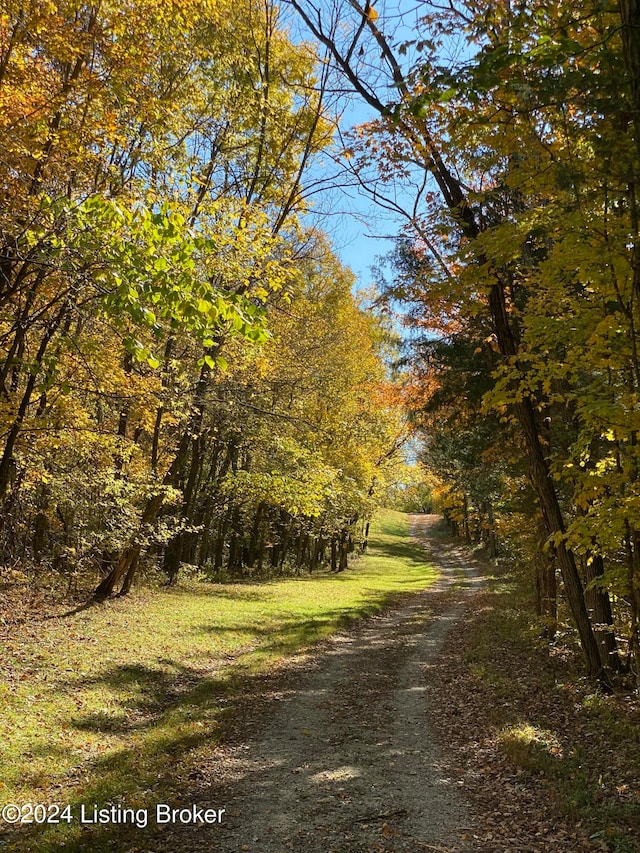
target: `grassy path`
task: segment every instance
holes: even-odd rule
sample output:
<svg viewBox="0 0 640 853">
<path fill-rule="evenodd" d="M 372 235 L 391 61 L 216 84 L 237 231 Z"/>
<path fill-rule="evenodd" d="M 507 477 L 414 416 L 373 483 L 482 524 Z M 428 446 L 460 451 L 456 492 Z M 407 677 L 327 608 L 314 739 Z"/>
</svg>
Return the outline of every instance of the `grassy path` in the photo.
<svg viewBox="0 0 640 853">
<path fill-rule="evenodd" d="M 35 851 L 64 850 L 107 850 L 117 846 L 118 827 L 78 824 L 80 805 L 123 804 L 136 809 L 179 797 L 179 781 L 197 761 L 198 754 L 221 738 L 230 710 L 253 678 L 284 664 L 288 659 L 356 619 L 376 613 L 399 596 L 428 587 L 437 576 L 420 547 L 408 539 L 408 517 L 388 511 L 374 525 L 369 553 L 341 575 L 320 574 L 314 577 L 261 584 L 196 585 L 159 592 L 138 592 L 135 596 L 77 612 L 60 613 L 28 623 L 4 638 L 6 650 L 0 671 L 0 726 L 4 736 L 0 748 L 0 803 L 71 804 L 71 820 L 48 826 L 28 826 L 8 835 L 8 849 Z"/>
</svg>

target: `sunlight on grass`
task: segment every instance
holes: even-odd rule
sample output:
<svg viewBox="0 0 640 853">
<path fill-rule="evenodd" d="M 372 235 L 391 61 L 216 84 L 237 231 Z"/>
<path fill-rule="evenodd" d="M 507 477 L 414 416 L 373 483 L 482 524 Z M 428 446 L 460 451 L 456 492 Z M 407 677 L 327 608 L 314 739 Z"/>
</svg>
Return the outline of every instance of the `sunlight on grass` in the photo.
<svg viewBox="0 0 640 853">
<path fill-rule="evenodd" d="M 172 794 L 179 797 L 176 779 L 202 749 L 210 748 L 219 739 L 227 708 L 251 675 L 264 672 L 358 618 L 373 614 L 399 595 L 426 588 L 436 577 L 421 548 L 408 538 L 408 517 L 388 510 L 373 526 L 369 552 L 341 574 L 320 573 L 311 577 L 260 584 L 193 584 L 162 592 L 138 591 L 134 596 L 25 626 L 8 641 L 0 675 L 0 720 L 4 737 L 0 745 L 0 802 L 89 803 L 125 802 L 132 806 L 161 801 Z M 57 850 L 64 841 L 66 850 L 106 850 L 118 828 L 79 829 L 77 823 L 34 828 L 13 848 L 34 851 Z"/>
<path fill-rule="evenodd" d="M 507 727 L 500 732 L 498 740 L 502 749 L 513 764 L 522 769 L 537 772 L 544 772 L 549 770 L 554 759 L 562 758 L 562 747 L 557 737 L 553 732 L 536 727 L 528 723 L 522 723 L 517 725 Z"/>
</svg>

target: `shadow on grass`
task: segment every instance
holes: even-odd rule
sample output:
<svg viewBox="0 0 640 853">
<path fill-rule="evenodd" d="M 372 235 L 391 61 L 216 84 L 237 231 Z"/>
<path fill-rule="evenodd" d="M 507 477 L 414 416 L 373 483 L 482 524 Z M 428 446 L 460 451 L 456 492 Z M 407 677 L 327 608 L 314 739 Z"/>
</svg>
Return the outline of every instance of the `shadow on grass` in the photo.
<svg viewBox="0 0 640 853">
<path fill-rule="evenodd" d="M 107 733 L 123 733 L 148 729 L 156 724 L 168 709 L 179 704 L 187 691 L 204 677 L 202 672 L 169 659 L 158 659 L 158 664 L 168 668 L 162 669 L 140 665 L 113 665 L 98 675 L 75 682 L 75 688 L 107 687 L 116 696 L 121 695 L 113 712 L 102 710 L 74 716 L 70 719 L 71 726 L 77 730 Z"/>
<path fill-rule="evenodd" d="M 228 582 L 220 583 L 214 580 L 205 580 L 188 587 L 171 587 L 171 595 L 176 597 L 189 596 L 201 596 L 205 598 L 211 598 L 213 594 L 218 598 L 233 600 L 260 601 L 264 599 L 264 589 L 276 582 L 272 579 L 262 580 L 256 578 L 249 582 Z M 261 588 L 257 589 L 246 588 L 253 584 Z M 296 580 L 297 578 L 286 578 L 287 582 Z"/>
<path fill-rule="evenodd" d="M 150 820 L 148 828 L 129 825 L 79 824 L 82 806 L 89 815 L 95 803 L 99 809 L 109 804 L 121 804 L 126 808 L 147 809 L 152 814 L 157 803 L 181 804 L 184 796 L 184 780 L 196 760 L 195 751 L 205 746 L 212 748 L 223 740 L 225 729 L 237 711 L 238 705 L 252 695 L 260 693 L 264 674 L 230 671 L 221 679 L 200 677 L 196 684 L 175 694 L 171 677 L 165 679 L 166 694 L 162 695 L 157 671 L 136 666 L 135 681 L 152 687 L 163 705 L 147 723 L 148 731 L 136 733 L 136 739 L 124 747 L 88 761 L 75 776 L 79 781 L 66 795 L 63 806 L 69 805 L 74 820 L 53 825 L 29 825 L 8 831 L 7 844 L 13 853 L 50 853 L 63 849 L 69 853 L 96 853 L 124 849 L 145 850 L 145 843 L 157 829 Z M 106 677 L 112 685 L 131 683 L 132 672 L 130 667 L 114 667 Z M 72 727 L 78 730 L 104 729 L 95 718 L 72 720 Z"/>
<path fill-rule="evenodd" d="M 376 545 L 369 550 L 369 556 L 376 558 L 389 558 L 398 559 L 416 564 L 425 564 L 425 556 L 424 552 L 419 546 L 414 543 L 396 542 L 390 542 L 383 545 Z M 357 563 L 353 570 L 357 572 Z"/>
<path fill-rule="evenodd" d="M 169 658 L 157 659 L 157 665 L 114 665 L 99 674 L 76 680 L 73 685 L 60 683 L 60 690 L 106 687 L 116 695 L 115 712 L 103 711 L 73 716 L 68 722 L 74 731 L 130 735 L 126 745 L 86 761 L 74 776 L 81 781 L 71 788 L 70 807 L 75 820 L 68 824 L 27 826 L 11 835 L 11 850 L 32 853 L 47 853 L 64 848 L 67 853 L 100 853 L 134 843 L 138 849 L 144 849 L 145 834 L 154 828 L 92 824 L 81 826 L 78 821 L 81 805 L 117 803 L 151 809 L 159 802 L 180 802 L 180 783 L 196 760 L 195 750 L 219 744 L 240 703 L 259 691 L 265 661 L 308 647 L 364 617 L 376 614 L 392 603 L 407 597 L 408 592 L 401 589 L 392 592 L 366 589 L 364 602 L 324 611 L 316 617 L 292 618 L 276 628 L 253 618 L 227 629 L 214 623 L 201 626 L 199 631 L 214 633 L 245 633 L 256 639 L 236 652 L 232 661 L 222 655 L 220 677 L 209 675 L 204 669 L 192 668 Z M 406 586 L 424 582 L 425 588 L 436 576 L 427 566 L 424 551 L 413 542 L 378 542 L 370 549 L 372 558 L 401 559 L 407 563 L 408 580 L 395 580 L 396 585 Z M 261 600 L 260 590 L 207 586 L 195 592 L 218 598 Z M 327 579 L 345 578 L 358 572 L 358 563 L 340 575 L 327 574 Z M 424 567 L 424 577 L 416 577 L 416 566 Z M 258 654 L 257 659 L 242 658 L 250 651 Z M 324 576 L 315 574 L 312 579 L 320 582 Z"/>
<path fill-rule="evenodd" d="M 381 609 L 381 602 L 356 608 L 325 611 L 322 616 L 299 619 L 292 618 L 278 628 L 255 621 L 247 621 L 238 626 L 226 627 L 213 624 L 200 626 L 202 633 L 223 634 L 247 633 L 254 640 L 236 652 L 232 661 L 220 659 L 225 676 L 216 678 L 206 674 L 204 670 L 187 667 L 177 661 L 166 658 L 158 659 L 158 663 L 165 669 L 139 665 L 114 665 L 97 675 L 75 681 L 75 689 L 106 687 L 116 696 L 116 704 L 112 712 L 102 710 L 74 716 L 68 721 L 75 730 L 109 734 L 147 731 L 153 729 L 169 714 L 179 714 L 181 708 L 187 705 L 191 714 L 194 707 L 215 697 L 222 698 L 227 694 L 229 679 L 251 677 L 251 662 L 243 662 L 243 656 L 249 652 L 256 653 L 263 659 L 271 659 L 310 647 L 324 639 L 332 632 L 345 628 Z"/>
</svg>

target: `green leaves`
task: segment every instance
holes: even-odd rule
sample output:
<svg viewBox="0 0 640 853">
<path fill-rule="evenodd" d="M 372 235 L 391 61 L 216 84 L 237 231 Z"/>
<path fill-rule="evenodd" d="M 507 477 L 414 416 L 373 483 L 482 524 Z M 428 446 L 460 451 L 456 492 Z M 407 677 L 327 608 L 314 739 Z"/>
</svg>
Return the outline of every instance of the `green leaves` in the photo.
<svg viewBox="0 0 640 853">
<path fill-rule="evenodd" d="M 228 336 L 239 335 L 255 342 L 264 339 L 263 320 L 265 313 L 253 297 L 251 278 L 260 279 L 260 301 L 268 293 L 269 275 L 273 274 L 280 287 L 282 271 L 270 253 L 278 242 L 259 229 L 237 228 L 228 220 L 237 216 L 232 206 L 220 205 L 220 217 L 224 217 L 222 235 L 216 229 L 211 235 L 188 228 L 183 214 L 166 204 L 154 210 L 137 203 L 130 211 L 114 200 L 93 196 L 79 205 L 67 204 L 64 212 L 65 230 L 59 230 L 55 237 L 59 267 L 90 277 L 95 285 L 96 296 L 106 313 L 119 323 L 127 317 L 138 326 L 146 328 L 157 338 L 165 337 L 168 329 L 180 329 L 196 336 L 204 347 L 210 347 L 216 335 L 223 331 Z M 128 348 L 152 367 L 160 366 L 158 359 L 150 354 L 147 346 L 129 339 Z M 50 242 L 42 248 L 50 258 Z"/>
</svg>

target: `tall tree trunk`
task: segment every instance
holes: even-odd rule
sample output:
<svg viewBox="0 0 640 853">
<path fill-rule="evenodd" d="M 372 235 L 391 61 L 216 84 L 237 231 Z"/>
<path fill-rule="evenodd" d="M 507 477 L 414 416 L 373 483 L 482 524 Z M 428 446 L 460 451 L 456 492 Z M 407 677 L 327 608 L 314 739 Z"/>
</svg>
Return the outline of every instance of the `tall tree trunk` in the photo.
<svg viewBox="0 0 640 853">
<path fill-rule="evenodd" d="M 557 494 L 551 479 L 547 463 L 536 426 L 534 410 L 530 400 L 526 399 L 517 405 L 518 418 L 525 437 L 529 460 L 529 472 L 532 484 L 539 500 L 544 520 L 546 533 L 551 540 L 560 570 L 569 606 L 578 631 L 585 660 L 588 675 L 599 680 L 606 686 L 609 681 L 593 630 L 586 607 L 584 592 L 573 553 L 564 542 L 565 526 Z"/>
<path fill-rule="evenodd" d="M 164 551 L 162 567 L 164 572 L 167 576 L 167 582 L 170 587 L 176 584 L 179 570 L 182 552 L 183 533 L 181 532 L 169 539 Z"/>
<path fill-rule="evenodd" d="M 529 477 L 540 504 L 547 536 L 551 540 L 558 562 L 568 602 L 580 639 L 588 676 L 597 679 L 605 686 L 609 686 L 609 677 L 605 669 L 585 604 L 584 591 L 573 553 L 565 544 L 564 536 L 566 529 L 557 493 L 552 480 L 540 437 L 534 408 L 531 400 L 526 397 L 515 405 L 515 412 L 525 440 L 529 464 Z M 499 281 L 491 286 L 489 294 L 489 304 L 500 352 L 504 357 L 517 358 L 517 348 L 510 324 L 505 300 L 504 287 Z"/>
<path fill-rule="evenodd" d="M 629 642 L 629 664 L 634 673 L 636 683 L 640 678 L 640 594 L 638 578 L 640 574 L 640 538 L 633 532 L 630 523 L 626 520 L 625 544 L 627 559 L 627 593 L 631 612 Z"/>
<path fill-rule="evenodd" d="M 117 563 L 96 589 L 94 594 L 97 599 L 111 595 L 121 580 L 131 573 L 129 584 L 129 590 L 142 549 L 141 532 L 140 530 L 130 541 L 121 553 Z M 164 497 L 161 493 L 149 500 L 141 521 L 141 528 L 155 520 L 157 514 L 162 505 Z"/>
<path fill-rule="evenodd" d="M 218 574 L 222 570 L 224 559 L 224 550 L 228 526 L 228 511 L 223 514 L 218 527 L 218 535 L 216 541 L 214 564 L 214 571 Z"/>
<path fill-rule="evenodd" d="M 281 542 L 279 565 L 281 571 L 284 569 L 284 564 L 292 542 L 295 525 L 295 521 L 285 510 L 281 510 L 280 517 L 279 534 Z"/>
<path fill-rule="evenodd" d="M 547 552 L 541 545 L 534 557 L 536 596 L 536 605 L 537 615 L 545 619 L 545 634 L 550 640 L 557 634 L 557 598 L 556 565 L 555 554 Z"/>
<path fill-rule="evenodd" d="M 370 523 L 371 522 L 367 521 L 365 527 L 362 545 L 362 551 L 363 553 L 367 552 L 370 527 Z"/>
<path fill-rule="evenodd" d="M 472 540 L 469 521 L 468 502 L 467 494 L 463 494 L 463 525 L 464 537 L 467 544 L 470 545 Z"/>
<path fill-rule="evenodd" d="M 536 594 L 536 613 L 548 621 L 547 637 L 551 638 L 555 636 L 557 629 L 557 617 L 558 603 L 557 599 L 556 556 L 553 550 L 544 548 L 547 536 L 545 523 L 542 515 L 538 515 L 537 528 L 538 536 L 535 544 L 534 559 Z"/>
<path fill-rule="evenodd" d="M 191 415 L 183 432 L 172 462 L 162 481 L 162 487 L 175 486 L 188 463 L 190 450 L 197 448 L 197 440 L 201 433 L 205 407 L 206 392 L 210 382 L 211 370 L 206 361 L 202 367 L 194 392 L 194 403 Z M 142 549 L 145 527 L 154 523 L 164 503 L 164 489 L 148 500 L 143 512 L 140 527 L 123 549 L 117 563 L 109 574 L 96 588 L 94 596 L 103 597 L 112 593 L 120 580 L 124 578 L 132 565 L 136 565 Z M 215 352 L 213 346 L 209 352 Z"/>
<path fill-rule="evenodd" d="M 265 502 L 260 502 L 257 507 L 254 515 L 247 553 L 247 566 L 252 569 L 255 565 L 258 553 L 258 544 L 261 539 L 262 518 L 265 506 Z"/>
<path fill-rule="evenodd" d="M 346 528 L 341 529 L 339 544 L 339 559 L 337 572 L 341 572 L 347 569 L 348 562 L 348 532 Z"/>
</svg>

